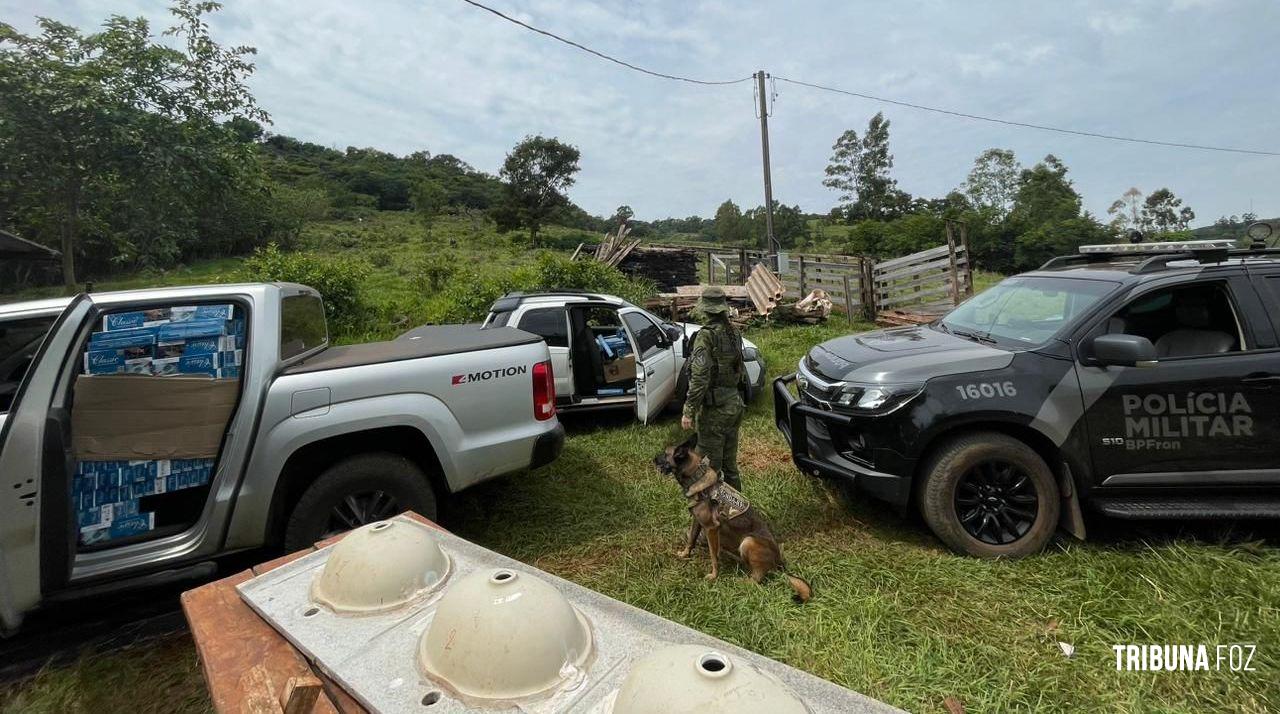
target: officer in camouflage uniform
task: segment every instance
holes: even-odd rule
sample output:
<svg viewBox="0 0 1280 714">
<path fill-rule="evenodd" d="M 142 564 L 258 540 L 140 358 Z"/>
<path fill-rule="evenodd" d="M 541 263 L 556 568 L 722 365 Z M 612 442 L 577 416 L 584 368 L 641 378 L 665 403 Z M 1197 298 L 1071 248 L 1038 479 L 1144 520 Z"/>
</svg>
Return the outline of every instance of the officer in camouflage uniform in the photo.
<svg viewBox="0 0 1280 714">
<path fill-rule="evenodd" d="M 703 291 L 697 307 L 706 315 L 707 323 L 696 335 L 690 358 L 690 374 L 687 396 L 683 411 L 682 426 L 687 429 L 696 428 L 698 437 L 697 450 L 710 459 L 710 465 L 735 489 L 742 490 L 737 460 L 740 427 L 745 409 L 743 395 L 747 382 L 740 335 L 729 321 L 726 297 L 722 287 L 710 286 Z"/>
</svg>

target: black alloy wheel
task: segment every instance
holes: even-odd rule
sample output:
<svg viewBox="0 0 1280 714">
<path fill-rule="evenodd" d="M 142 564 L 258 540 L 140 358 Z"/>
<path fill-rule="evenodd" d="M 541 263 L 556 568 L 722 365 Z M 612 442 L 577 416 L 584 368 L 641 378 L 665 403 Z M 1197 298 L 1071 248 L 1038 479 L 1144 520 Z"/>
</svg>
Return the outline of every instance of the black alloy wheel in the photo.
<svg viewBox="0 0 1280 714">
<path fill-rule="evenodd" d="M 1003 460 L 985 460 L 974 465 L 961 476 L 955 489 L 954 506 L 961 525 L 969 535 L 982 542 L 993 545 L 1007 545 L 1024 537 L 1035 523 L 1038 515 L 1038 496 L 1034 480 L 1019 466 Z"/>
<path fill-rule="evenodd" d="M 321 538 L 327 538 L 367 524 L 392 518 L 404 510 L 395 497 L 381 490 L 374 490 L 347 495 L 331 508 L 325 531 Z"/>
</svg>

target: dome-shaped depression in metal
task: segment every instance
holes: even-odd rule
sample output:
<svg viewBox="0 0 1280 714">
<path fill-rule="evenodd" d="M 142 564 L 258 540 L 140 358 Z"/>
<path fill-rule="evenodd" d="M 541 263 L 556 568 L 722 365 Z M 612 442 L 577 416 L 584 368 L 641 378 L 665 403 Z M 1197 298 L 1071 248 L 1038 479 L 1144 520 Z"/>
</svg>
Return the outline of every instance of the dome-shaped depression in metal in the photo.
<svg viewBox="0 0 1280 714">
<path fill-rule="evenodd" d="M 642 658 L 632 666 L 615 699 L 612 714 L 636 714 L 658 712 L 665 714 L 716 714 L 722 712 L 740 714 L 807 714 L 808 708 L 779 681 L 746 662 L 734 660 L 721 652 L 699 645 L 674 645 L 657 650 Z"/>
<path fill-rule="evenodd" d="M 419 665 L 430 676 L 463 696 L 482 699 L 513 699 L 546 692 L 578 676 L 592 653 L 592 635 L 587 621 L 556 588 L 535 576 L 504 569 L 485 569 L 455 581 L 440 600 L 433 619 L 419 642 Z"/>
<path fill-rule="evenodd" d="M 372 613 L 392 609 L 408 603 L 431 591 L 447 577 L 450 568 L 449 559 L 425 528 L 406 521 L 394 520 L 369 524 L 350 533 L 334 546 L 321 573 L 312 585 L 312 598 L 340 613 Z"/>
</svg>

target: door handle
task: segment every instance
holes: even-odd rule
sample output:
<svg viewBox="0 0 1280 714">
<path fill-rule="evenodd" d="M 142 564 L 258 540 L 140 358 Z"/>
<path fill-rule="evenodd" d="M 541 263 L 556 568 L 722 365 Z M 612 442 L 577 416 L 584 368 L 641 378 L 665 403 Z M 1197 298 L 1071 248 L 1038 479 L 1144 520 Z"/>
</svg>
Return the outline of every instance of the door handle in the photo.
<svg viewBox="0 0 1280 714">
<path fill-rule="evenodd" d="M 654 376 L 655 372 L 655 370 L 651 369 L 646 369 L 645 371 L 645 375 L 646 377 L 650 377 Z"/>
<path fill-rule="evenodd" d="M 1265 373 L 1254 373 L 1242 378 L 1241 382 L 1245 384 L 1261 386 L 1269 388 L 1272 384 L 1280 384 L 1280 375 Z"/>
</svg>

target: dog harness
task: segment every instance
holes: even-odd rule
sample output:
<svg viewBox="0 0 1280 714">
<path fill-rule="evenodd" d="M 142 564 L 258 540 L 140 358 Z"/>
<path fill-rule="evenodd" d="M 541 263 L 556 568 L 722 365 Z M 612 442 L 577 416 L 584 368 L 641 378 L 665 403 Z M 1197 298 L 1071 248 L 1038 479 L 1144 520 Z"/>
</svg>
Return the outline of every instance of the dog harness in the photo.
<svg viewBox="0 0 1280 714">
<path fill-rule="evenodd" d="M 695 491 L 686 495 L 695 496 L 700 500 L 708 499 L 712 502 L 716 511 L 716 517 L 720 520 L 730 520 L 745 513 L 750 507 L 749 501 L 738 491 L 717 476 L 714 483 L 698 488 L 703 483 L 707 480 L 706 475 L 710 468 L 709 460 L 705 458 L 701 462 L 695 483 L 690 487 Z"/>
</svg>

